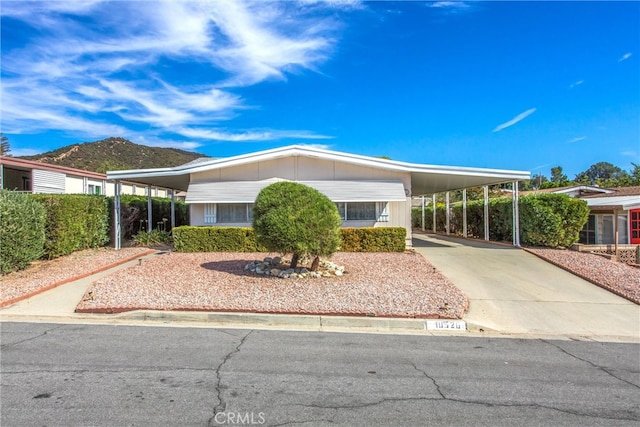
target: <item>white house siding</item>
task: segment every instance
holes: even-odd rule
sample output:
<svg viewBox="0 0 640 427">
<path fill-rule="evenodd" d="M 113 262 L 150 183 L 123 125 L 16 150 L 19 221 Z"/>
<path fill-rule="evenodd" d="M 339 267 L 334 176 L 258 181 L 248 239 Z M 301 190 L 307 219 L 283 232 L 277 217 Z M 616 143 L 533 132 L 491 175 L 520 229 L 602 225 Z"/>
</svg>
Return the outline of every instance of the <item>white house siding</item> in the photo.
<svg viewBox="0 0 640 427">
<path fill-rule="evenodd" d="M 335 184 L 342 185 L 345 194 L 350 193 L 347 182 L 356 188 L 360 181 L 365 187 L 372 181 L 381 181 L 401 183 L 400 193 L 401 201 L 395 196 L 395 201 L 390 201 L 387 208 L 389 220 L 384 222 L 374 221 L 344 221 L 342 227 L 403 227 L 410 231 L 411 221 L 410 198 L 403 194 L 405 189 L 411 188 L 411 175 L 407 173 L 354 165 L 331 160 L 303 157 L 287 157 L 191 174 L 191 186 L 187 198 L 188 203 L 191 195 L 195 203 L 190 203 L 190 221 L 193 226 L 214 225 L 205 223 L 205 202 L 215 202 L 216 195 L 212 194 L 210 200 L 204 200 L 201 193 L 206 190 L 206 183 L 214 183 L 231 181 L 229 185 L 233 186 L 233 182 L 262 181 L 277 178 L 285 180 L 306 182 L 311 183 L 321 181 L 342 181 Z M 218 226 L 251 226 L 250 223 L 233 224 L 225 223 Z M 223 187 L 224 194 L 233 193 L 235 189 Z M 407 247 L 411 247 L 411 235 L 407 232 Z M 240 197 L 243 192 L 240 188 L 236 188 L 236 196 Z M 242 200 L 232 200 L 236 202 L 250 202 L 244 195 Z M 249 191 L 251 186 L 248 182 L 245 190 Z M 321 187 L 327 184 L 319 183 Z M 357 200 L 357 193 L 353 198 Z"/>
<path fill-rule="evenodd" d="M 45 170 L 33 169 L 32 174 L 33 181 L 32 186 L 34 193 L 55 194 L 64 194 L 66 189 L 66 175 L 63 173 Z"/>
<path fill-rule="evenodd" d="M 79 176 L 66 175 L 65 184 L 65 189 L 67 194 L 84 194 L 85 192 L 84 178 Z"/>
<path fill-rule="evenodd" d="M 332 180 L 385 180 L 402 181 L 406 188 L 410 188 L 411 182 L 410 174 L 406 173 L 365 167 L 335 161 L 302 157 L 289 157 L 202 172 L 191 173 L 191 183 L 227 181 L 254 181 L 272 178 L 280 178 L 293 181 Z"/>
</svg>

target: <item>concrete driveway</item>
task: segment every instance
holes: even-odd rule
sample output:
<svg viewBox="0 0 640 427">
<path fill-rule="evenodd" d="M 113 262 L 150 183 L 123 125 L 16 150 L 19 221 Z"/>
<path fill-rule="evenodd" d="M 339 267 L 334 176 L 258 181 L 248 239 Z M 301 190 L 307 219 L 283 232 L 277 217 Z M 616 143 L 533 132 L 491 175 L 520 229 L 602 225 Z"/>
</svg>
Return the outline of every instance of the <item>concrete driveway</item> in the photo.
<svg viewBox="0 0 640 427">
<path fill-rule="evenodd" d="M 413 247 L 446 276 L 467 295 L 470 301 L 469 310 L 465 317 L 470 330 L 482 329 L 488 332 L 515 333 L 601 338 L 629 338 L 640 341 L 640 306 L 594 285 L 544 261 L 526 251 L 512 247 L 441 236 L 413 233 Z"/>
</svg>

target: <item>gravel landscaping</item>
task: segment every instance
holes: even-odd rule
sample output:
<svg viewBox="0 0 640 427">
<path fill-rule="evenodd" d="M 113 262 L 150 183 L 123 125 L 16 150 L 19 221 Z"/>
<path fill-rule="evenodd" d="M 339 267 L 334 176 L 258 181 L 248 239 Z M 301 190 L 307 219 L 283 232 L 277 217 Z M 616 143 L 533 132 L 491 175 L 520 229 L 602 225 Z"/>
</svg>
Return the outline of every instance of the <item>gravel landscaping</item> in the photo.
<svg viewBox="0 0 640 427">
<path fill-rule="evenodd" d="M 602 256 L 593 254 L 561 249 L 539 248 L 527 248 L 528 251 L 583 278 L 635 303 L 640 305 L 640 269 L 618 262 L 612 261 Z"/>
<path fill-rule="evenodd" d="M 262 259 L 270 254 L 258 253 L 168 253 L 145 260 L 141 265 L 117 272 L 94 283 L 87 292 L 77 311 L 82 312 L 118 312 L 139 309 L 175 310 L 239 311 L 270 313 L 357 315 L 390 317 L 441 318 L 461 319 L 468 306 L 467 297 L 419 254 L 409 253 L 337 253 L 330 260 L 345 267 L 345 275 L 316 278 L 311 277 L 290 279 L 259 276 L 243 268 L 252 261 Z"/>
<path fill-rule="evenodd" d="M 12 302 L 18 298 L 34 294 L 45 289 L 49 289 L 64 283 L 78 276 L 91 273 L 134 256 L 150 252 L 149 248 L 126 248 L 119 251 L 108 248 L 102 248 L 75 252 L 69 255 L 46 261 L 36 261 L 26 269 L 1 276 L 0 295 L 0 307 Z"/>
<path fill-rule="evenodd" d="M 418 253 L 338 253 L 330 260 L 345 267 L 343 276 L 289 279 L 260 276 L 245 269 L 246 264 L 273 254 L 255 253 L 178 253 L 170 252 L 146 259 L 142 264 L 119 271 L 91 284 L 77 311 L 110 313 L 141 309 L 170 310 L 237 311 L 280 313 L 328 314 L 431 318 L 461 318 L 468 307 L 467 297 Z M 104 248 L 79 252 L 54 260 L 37 262 L 25 270 L 1 277 L 0 307 L 18 298 L 60 285 L 72 279 L 148 252 L 148 248 L 125 248 L 119 251 Z M 608 260 L 601 256 L 567 250 L 540 248 L 526 248 L 531 252 L 635 303 L 640 305 L 640 269 Z"/>
</svg>

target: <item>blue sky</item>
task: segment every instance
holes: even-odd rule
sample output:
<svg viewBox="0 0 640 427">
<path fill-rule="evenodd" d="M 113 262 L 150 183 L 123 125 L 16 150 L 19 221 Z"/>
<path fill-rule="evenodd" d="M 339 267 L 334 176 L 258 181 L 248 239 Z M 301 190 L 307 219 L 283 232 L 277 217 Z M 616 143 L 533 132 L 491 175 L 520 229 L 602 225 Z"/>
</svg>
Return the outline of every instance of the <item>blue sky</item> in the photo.
<svg viewBox="0 0 640 427">
<path fill-rule="evenodd" d="M 1 127 L 16 156 L 39 153 L 71 144 L 119 136 L 140 144 L 187 149 L 219 158 L 292 144 L 308 144 L 334 150 L 428 164 L 526 170 L 547 175 L 551 167 L 560 165 L 570 177 L 603 160 L 628 170 L 640 159 L 640 2 L 483 2 L 234 1 L 197 2 L 175 1 L 1 1 L 2 46 Z"/>
</svg>

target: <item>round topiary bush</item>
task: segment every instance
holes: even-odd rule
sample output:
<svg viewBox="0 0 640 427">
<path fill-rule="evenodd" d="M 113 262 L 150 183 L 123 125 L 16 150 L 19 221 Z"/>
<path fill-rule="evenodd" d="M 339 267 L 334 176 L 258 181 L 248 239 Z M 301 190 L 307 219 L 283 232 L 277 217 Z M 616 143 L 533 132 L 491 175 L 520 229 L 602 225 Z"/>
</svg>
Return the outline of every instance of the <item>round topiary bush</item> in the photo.
<svg viewBox="0 0 640 427">
<path fill-rule="evenodd" d="M 0 248 L 0 273 L 5 274 L 17 270 L 26 268 L 31 262 L 40 258 L 44 254 L 46 213 L 44 207 L 30 197 L 29 195 L 6 190 L 0 190 Z"/>
<path fill-rule="evenodd" d="M 318 268 L 319 256 L 329 256 L 337 250 L 340 244 L 340 232 L 341 218 L 335 204 L 323 194 L 312 188 L 299 183 L 283 181 L 272 184 L 264 188 L 257 196 L 253 210 L 253 225 L 258 243 L 271 251 L 292 255 L 291 267 L 296 268 L 299 257 L 307 254 L 316 257 L 310 269 Z"/>
</svg>

